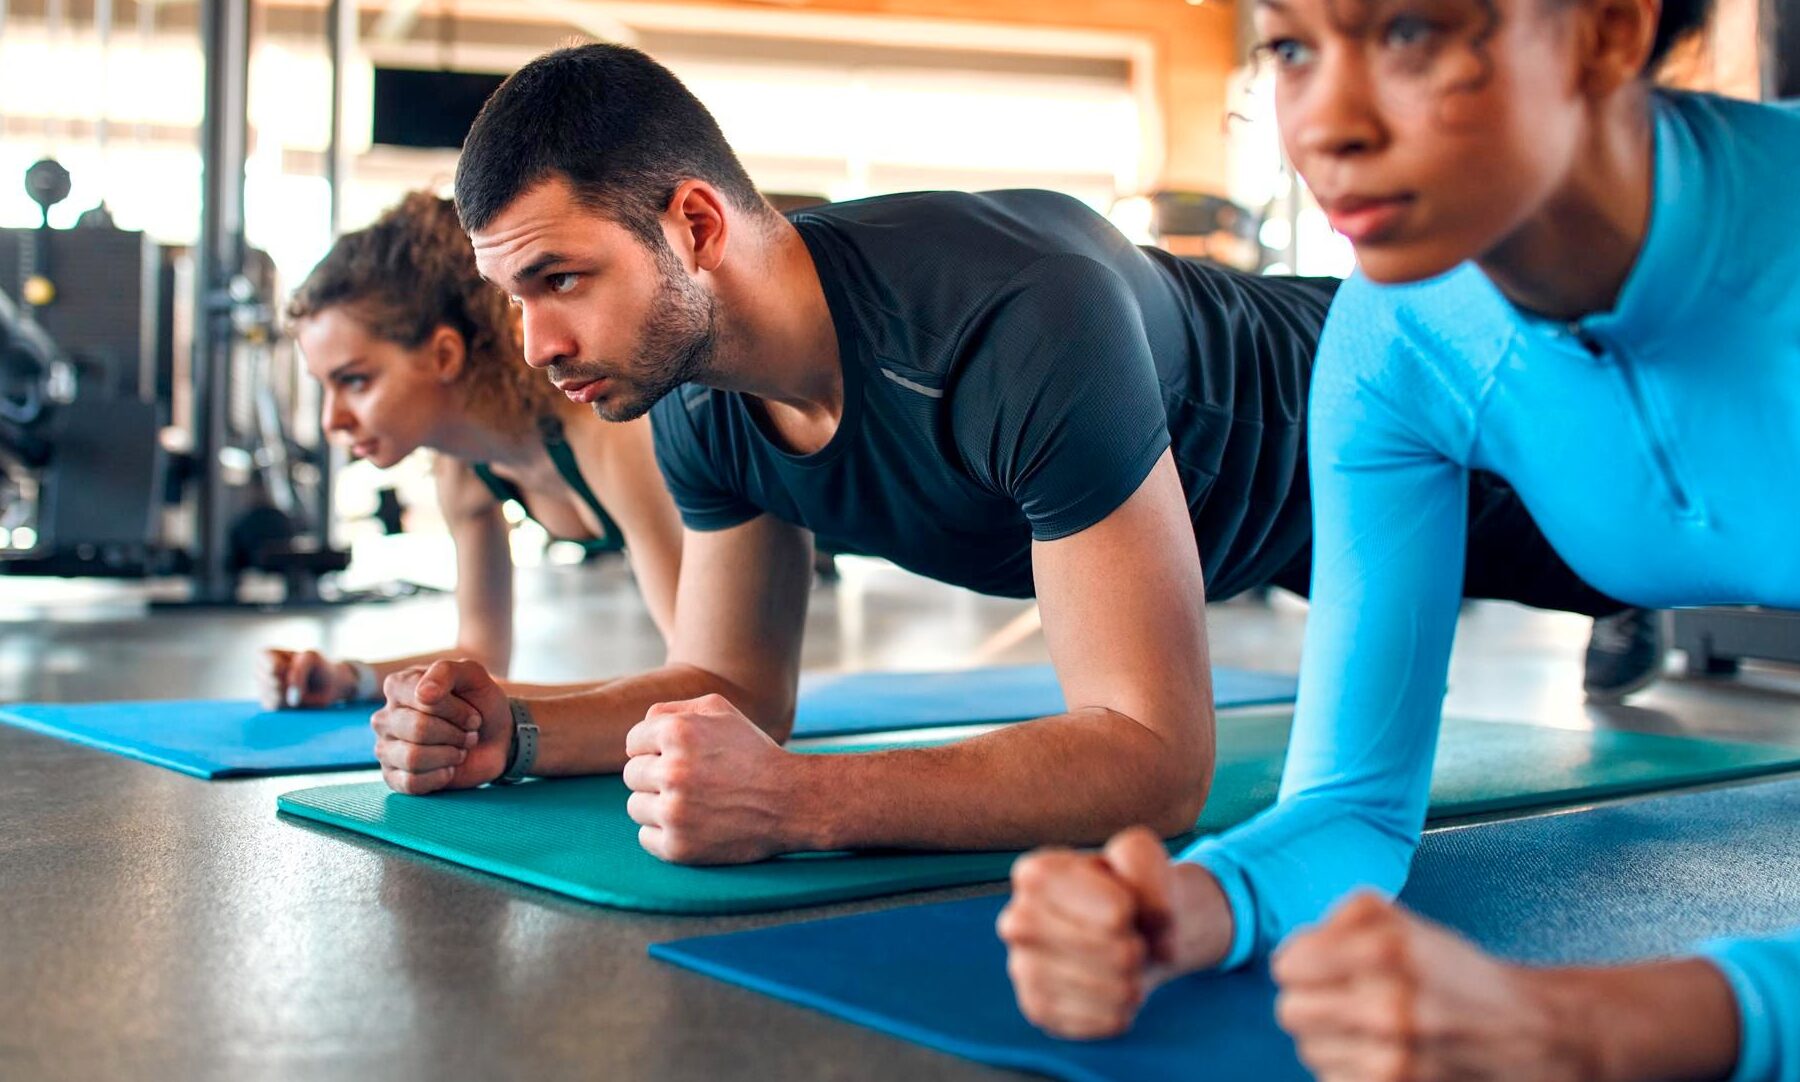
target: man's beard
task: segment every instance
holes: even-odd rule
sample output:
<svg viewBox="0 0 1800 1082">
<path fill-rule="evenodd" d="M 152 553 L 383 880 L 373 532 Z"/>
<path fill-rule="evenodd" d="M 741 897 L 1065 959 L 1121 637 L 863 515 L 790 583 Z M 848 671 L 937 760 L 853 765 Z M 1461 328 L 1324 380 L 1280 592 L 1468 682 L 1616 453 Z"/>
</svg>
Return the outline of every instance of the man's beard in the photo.
<svg viewBox="0 0 1800 1082">
<path fill-rule="evenodd" d="M 647 413 L 662 397 L 682 385 L 711 372 L 718 338 L 716 297 L 688 277 L 665 244 L 656 254 L 661 278 L 636 358 L 630 359 L 620 375 L 612 378 L 606 395 L 593 403 L 594 412 L 604 420 L 618 422 L 633 420 Z"/>
</svg>

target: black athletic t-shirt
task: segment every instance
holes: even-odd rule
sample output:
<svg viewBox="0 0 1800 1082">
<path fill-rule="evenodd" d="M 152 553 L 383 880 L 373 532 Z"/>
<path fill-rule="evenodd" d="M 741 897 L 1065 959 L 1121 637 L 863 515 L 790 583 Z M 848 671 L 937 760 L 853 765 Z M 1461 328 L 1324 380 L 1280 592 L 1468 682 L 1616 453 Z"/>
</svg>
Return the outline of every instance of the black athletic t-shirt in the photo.
<svg viewBox="0 0 1800 1082">
<path fill-rule="evenodd" d="M 792 454 L 771 439 L 764 416 L 739 394 L 687 384 L 651 410 L 657 457 L 686 525 L 697 530 L 727 529 L 765 512 L 808 529 L 831 549 L 879 556 L 923 575 L 990 594 L 1033 596 L 1029 543 L 1072 535 L 1102 520 L 1134 493 L 1165 448 L 1173 446 L 1211 598 L 1220 599 L 1269 581 L 1306 552 L 1310 535 L 1303 425 L 1312 357 L 1335 280 L 1258 278 L 1136 247 L 1088 207 L 1069 197 L 1042 191 L 898 194 L 790 213 L 817 266 L 838 338 L 846 398 L 841 424 L 827 446 L 809 455 Z"/>
</svg>

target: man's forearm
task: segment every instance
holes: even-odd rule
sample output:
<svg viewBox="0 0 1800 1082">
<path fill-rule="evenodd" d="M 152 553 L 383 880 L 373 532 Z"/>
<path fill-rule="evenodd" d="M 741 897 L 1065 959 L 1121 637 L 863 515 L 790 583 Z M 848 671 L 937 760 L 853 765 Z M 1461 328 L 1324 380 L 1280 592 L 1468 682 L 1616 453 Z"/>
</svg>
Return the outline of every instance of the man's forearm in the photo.
<svg viewBox="0 0 1800 1082">
<path fill-rule="evenodd" d="M 531 700 L 548 699 L 587 694 L 614 682 L 615 677 L 604 680 L 584 681 L 565 683 L 540 683 L 506 680 L 498 681 L 509 696 Z"/>
<path fill-rule="evenodd" d="M 1119 713 L 1097 709 L 1012 726 L 955 744 L 850 755 L 801 756 L 794 763 L 797 782 L 790 824 L 798 848 L 819 849 L 882 847 L 966 849 L 1014 849 L 1046 844 L 1096 845 L 1126 826 L 1145 823 L 1167 836 L 1193 827 L 1209 786 L 1213 757 L 1210 717 L 1203 734 L 1180 744 Z"/>
<path fill-rule="evenodd" d="M 533 773 L 542 776 L 568 776 L 618 772 L 626 761 L 625 742 L 627 733 L 658 703 L 684 701 L 716 692 L 736 702 L 752 703 L 754 693 L 708 671 L 689 665 L 672 664 L 640 674 L 614 679 L 574 693 L 552 685 L 545 696 L 517 695 L 526 703 L 540 729 L 539 748 Z M 762 725 L 772 724 L 757 713 L 749 714 Z"/>
</svg>

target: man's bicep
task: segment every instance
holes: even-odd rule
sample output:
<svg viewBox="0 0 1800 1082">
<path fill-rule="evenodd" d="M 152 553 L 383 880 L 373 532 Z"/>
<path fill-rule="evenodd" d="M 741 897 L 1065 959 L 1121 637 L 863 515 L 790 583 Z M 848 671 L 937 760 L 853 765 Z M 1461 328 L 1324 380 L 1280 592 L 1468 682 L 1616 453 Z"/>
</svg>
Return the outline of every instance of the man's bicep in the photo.
<svg viewBox="0 0 1800 1082">
<path fill-rule="evenodd" d="M 1192 526 L 1172 456 L 1165 451 L 1132 495 L 1103 520 L 1067 538 L 1033 543 L 1034 571 L 1046 637 L 1070 711 L 1099 706 L 1130 717 L 1170 741 L 1177 752 L 1202 756 L 1211 745 L 1211 693 L 1204 610 L 1204 584 Z"/>
<path fill-rule="evenodd" d="M 670 662 L 708 671 L 753 694 L 755 702 L 737 704 L 763 725 L 784 724 L 791 713 L 811 574 L 811 540 L 808 532 L 766 514 L 739 525 L 716 531 L 688 529 L 684 532 Z"/>
</svg>

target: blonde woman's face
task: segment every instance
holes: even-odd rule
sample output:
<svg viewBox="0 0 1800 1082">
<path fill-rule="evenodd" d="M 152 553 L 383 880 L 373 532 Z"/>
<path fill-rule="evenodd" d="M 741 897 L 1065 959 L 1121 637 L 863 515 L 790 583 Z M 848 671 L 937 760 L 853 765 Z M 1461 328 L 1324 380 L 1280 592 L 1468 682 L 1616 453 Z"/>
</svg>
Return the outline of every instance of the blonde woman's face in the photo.
<svg viewBox="0 0 1800 1082">
<path fill-rule="evenodd" d="M 295 333 L 308 373 L 322 385 L 322 424 L 329 438 L 383 470 L 397 464 L 421 446 L 428 446 L 445 419 L 462 408 L 451 381 L 445 378 L 436 359 L 433 341 L 410 349 L 371 333 L 346 307 L 339 304 L 300 322 Z"/>
</svg>

